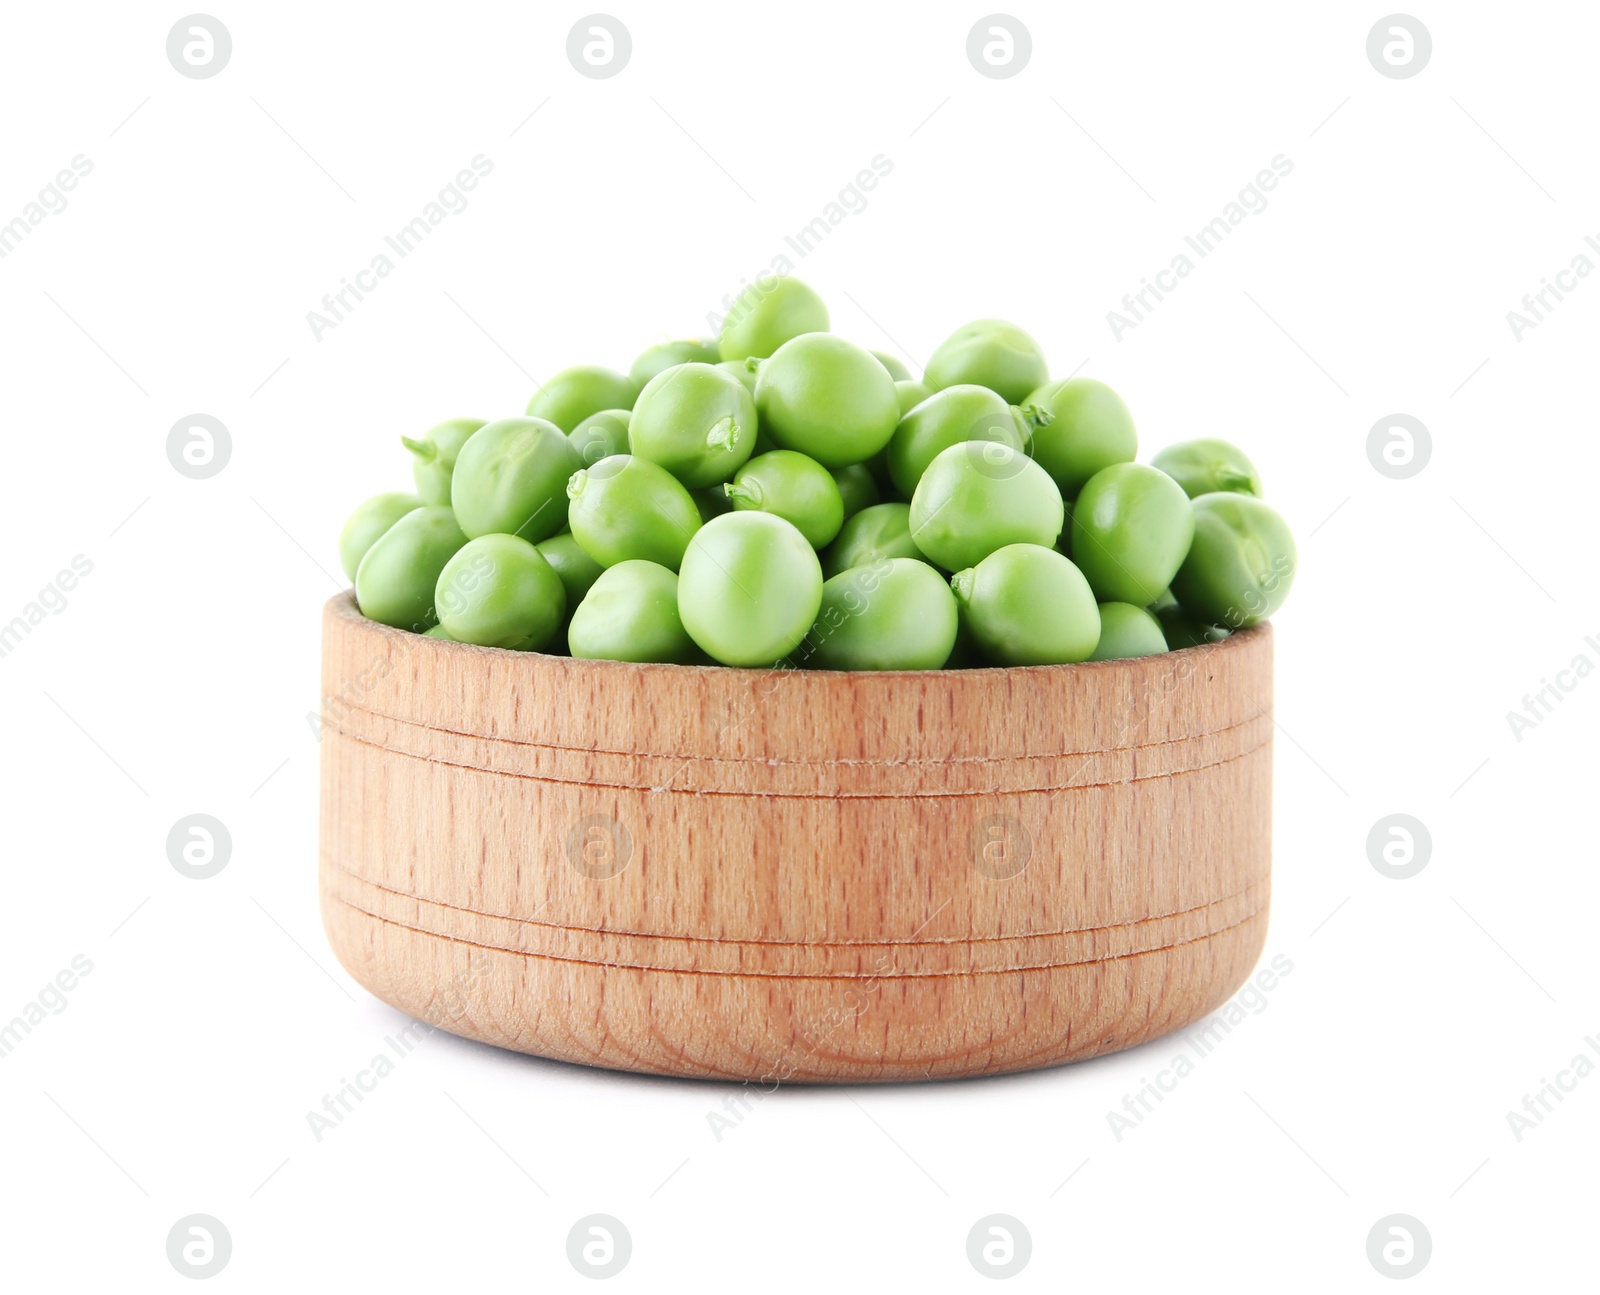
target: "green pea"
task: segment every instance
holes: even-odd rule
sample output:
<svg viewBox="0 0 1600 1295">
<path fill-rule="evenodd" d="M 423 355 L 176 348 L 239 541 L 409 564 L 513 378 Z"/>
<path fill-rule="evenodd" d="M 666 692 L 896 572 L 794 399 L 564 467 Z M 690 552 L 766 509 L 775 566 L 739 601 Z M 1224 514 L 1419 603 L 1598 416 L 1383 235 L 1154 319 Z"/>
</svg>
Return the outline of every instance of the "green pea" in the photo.
<svg viewBox="0 0 1600 1295">
<path fill-rule="evenodd" d="M 1195 511 L 1181 487 L 1163 472 L 1147 465 L 1121 463 L 1100 470 L 1084 485 L 1075 503 L 1071 547 L 1073 558 L 1100 599 L 1148 606 L 1169 586 L 1188 553 L 1195 531 Z"/>
<path fill-rule="evenodd" d="M 589 555 L 568 531 L 540 541 L 536 547 L 561 580 L 566 597 L 566 604 L 569 614 L 578 607 L 604 568 Z"/>
<path fill-rule="evenodd" d="M 1183 610 L 1208 622 L 1238 629 L 1255 625 L 1271 616 L 1287 598 L 1296 570 L 1297 553 L 1293 537 L 1282 517 L 1270 506 L 1251 495 L 1226 492 L 1203 494 L 1193 501 L 1194 532 L 1192 545 L 1171 583 L 1172 592 Z"/>
<path fill-rule="evenodd" d="M 732 510 L 733 504 L 728 498 L 722 485 L 716 485 L 689 491 L 699 513 L 702 524 L 715 516 L 719 516 Z"/>
<path fill-rule="evenodd" d="M 890 502 L 868 507 L 845 522 L 836 538 L 822 555 L 823 572 L 829 578 L 852 567 L 873 565 L 887 559 L 909 558 L 921 560 L 923 556 L 913 541 L 910 531 L 910 507 L 908 503 Z"/>
<path fill-rule="evenodd" d="M 666 567 L 644 560 L 627 560 L 606 569 L 572 617 L 568 633 L 569 649 L 575 658 L 642 662 L 689 663 L 699 658 L 699 651 L 684 629 L 678 610 L 678 576 Z"/>
<path fill-rule="evenodd" d="M 954 648 L 958 626 L 957 601 L 940 573 L 923 561 L 901 558 L 846 570 L 823 583 L 820 609 L 804 644 L 795 652 L 804 665 L 831 670 L 933 670 L 943 666 Z"/>
<path fill-rule="evenodd" d="M 627 409 L 599 411 L 582 420 L 567 437 L 578 466 L 591 466 L 602 458 L 629 453 L 629 428 L 632 415 Z"/>
<path fill-rule="evenodd" d="M 833 470 L 832 475 L 839 489 L 843 503 L 844 521 L 865 509 L 880 502 L 880 492 L 877 482 L 868 467 L 862 463 Z"/>
<path fill-rule="evenodd" d="M 467 542 L 449 506 L 421 506 L 401 517 L 369 547 L 358 568 L 355 581 L 357 603 L 363 615 L 376 622 L 420 633 L 438 622 L 434 600 L 438 576 L 449 561 Z"/>
<path fill-rule="evenodd" d="M 1230 636 L 1231 631 L 1224 626 L 1210 624 L 1186 612 L 1175 602 L 1154 612 L 1163 631 L 1169 651 L 1175 651 L 1190 647 L 1219 642 Z"/>
<path fill-rule="evenodd" d="M 570 442 L 554 423 L 535 417 L 512 417 L 489 423 L 468 441 L 458 456 L 452 484 L 452 504 L 462 529 L 471 538 L 497 533 L 514 534 L 535 543 L 564 529 L 567 517 L 566 482 L 576 464 Z"/>
<path fill-rule="evenodd" d="M 435 625 L 423 632 L 424 636 L 445 641 L 454 641 L 442 625 Z"/>
<path fill-rule="evenodd" d="M 1064 506 L 1059 492 L 1045 471 L 1012 446 L 989 442 L 969 442 L 948 447 L 936 456 L 920 479 L 910 505 L 910 527 L 913 540 L 926 559 L 953 572 L 974 566 L 996 550 L 1015 543 L 1054 547 L 1064 524 Z"/>
<path fill-rule="evenodd" d="M 723 361 L 769 357 L 786 342 L 802 334 L 828 331 L 830 314 L 818 294 L 802 282 L 791 277 L 764 275 L 746 287 L 732 304 L 722 324 L 719 339 L 719 351 Z"/>
<path fill-rule="evenodd" d="M 1148 610 L 1154 614 L 1158 614 L 1165 609 L 1178 606 L 1177 601 L 1169 588 L 1162 593 L 1157 599 L 1148 606 Z"/>
<path fill-rule="evenodd" d="M 1089 659 L 1097 661 L 1132 658 L 1163 653 L 1168 650 L 1164 632 L 1158 619 L 1144 608 L 1121 602 L 1107 602 L 1099 605 L 1101 632 L 1096 649 Z"/>
<path fill-rule="evenodd" d="M 750 357 L 746 359 L 719 362 L 716 367 L 735 376 L 753 397 L 755 393 L 757 378 L 762 361 L 759 357 Z"/>
<path fill-rule="evenodd" d="M 902 418 L 912 409 L 933 394 L 932 390 L 923 383 L 915 380 L 897 380 L 894 385 Z"/>
<path fill-rule="evenodd" d="M 1227 442 L 1216 438 L 1200 438 L 1165 447 L 1152 458 L 1152 465 L 1173 477 L 1191 498 L 1214 492 L 1235 492 L 1261 497 L 1264 493 L 1261 477 L 1253 464 L 1238 448 Z"/>
<path fill-rule="evenodd" d="M 451 480 L 454 465 L 461 448 L 470 437 L 485 424 L 486 420 L 467 418 L 456 418 L 437 424 L 418 439 L 402 437 L 402 443 L 414 456 L 413 473 L 418 495 L 423 503 L 434 505 L 450 504 L 451 498 Z"/>
<path fill-rule="evenodd" d="M 1040 429 L 1048 426 L 1054 420 L 1054 415 L 1047 410 L 1033 404 L 1024 406 L 1013 406 L 1011 410 L 1016 427 L 1023 440 L 1024 451 L 1033 458 L 1033 442 Z"/>
<path fill-rule="evenodd" d="M 755 396 L 762 428 L 778 447 L 806 454 L 827 467 L 841 467 L 868 459 L 888 443 L 899 420 L 899 405 L 893 381 L 885 368 L 864 349 L 828 333 L 811 333 L 787 341 L 761 366 Z"/>
<path fill-rule="evenodd" d="M 537 650 L 545 646 L 559 630 L 566 612 L 566 594 L 560 578 L 534 544 L 510 534 L 491 534 L 472 539 L 451 558 L 438 577 L 435 600 L 440 623 L 455 641 L 516 650 Z"/>
<path fill-rule="evenodd" d="M 569 432 L 591 414 L 610 409 L 632 409 L 639 387 L 631 377 L 601 366 L 581 365 L 565 369 L 550 378 L 530 400 L 525 412 L 528 416 L 548 420 L 564 432 Z"/>
<path fill-rule="evenodd" d="M 754 399 L 738 379 L 712 365 L 686 362 L 663 371 L 649 381 L 633 408 L 629 430 L 630 453 L 663 467 L 691 490 L 728 481 L 751 456 L 756 437 L 756 411 Z"/>
<path fill-rule="evenodd" d="M 1053 478 L 1065 497 L 1072 498 L 1094 474 L 1114 464 L 1132 462 L 1137 453 L 1137 437 L 1132 417 L 1123 401 L 1112 388 L 1092 378 L 1072 378 L 1044 384 L 1028 394 L 1022 402 L 1024 410 L 1041 411 L 1049 417 L 1032 433 L 1030 453 Z"/>
<path fill-rule="evenodd" d="M 914 493 L 918 482 L 931 461 L 947 447 L 970 441 L 991 441 L 1020 450 L 1025 446 L 1012 408 L 996 393 L 979 385 L 964 384 L 943 389 L 920 403 L 899 420 L 888 446 L 888 468 L 895 487 L 909 499 Z"/>
<path fill-rule="evenodd" d="M 780 516 L 794 525 L 814 548 L 821 548 L 837 535 L 845 517 L 841 492 L 831 472 L 803 454 L 780 450 L 754 458 L 742 468 L 724 490 L 735 511 L 758 510 Z"/>
<path fill-rule="evenodd" d="M 618 455 L 573 474 L 567 486 L 571 532 L 582 548 L 604 568 L 626 560 L 643 558 L 677 571 L 690 540 L 701 526 L 700 513 L 686 488 L 663 468 L 636 456 Z"/>
<path fill-rule="evenodd" d="M 1087 660 L 1094 652 L 1100 633 L 1099 609 L 1087 581 L 1074 563 L 1053 549 L 1027 544 L 1016 544 L 997 549 L 975 567 L 955 574 L 951 583 L 965 624 L 983 656 L 993 664 L 1011 666 L 1069 663 Z"/>
<path fill-rule="evenodd" d="M 1009 404 L 1016 404 L 1048 379 L 1048 367 L 1038 343 L 1020 327 L 1002 320 L 984 319 L 960 327 L 936 349 L 925 367 L 924 380 L 934 392 L 960 384 L 977 384 L 995 391 Z"/>
<path fill-rule="evenodd" d="M 772 666 L 798 646 L 813 623 L 821 601 L 823 579 L 815 551 L 794 525 L 772 514 L 755 511 L 730 513 L 710 521 L 695 535 L 684 555 L 679 580 L 679 610 L 686 630 L 697 644 L 715 660 L 731 666 Z"/>
<path fill-rule="evenodd" d="M 359 505 L 346 522 L 339 537 L 339 550 L 342 567 L 353 583 L 362 558 L 374 542 L 404 515 L 422 506 L 423 502 L 417 495 L 398 492 L 389 492 L 373 496 Z"/>
<path fill-rule="evenodd" d="M 721 360 L 718 344 L 698 339 L 688 339 L 664 342 L 650 346 L 637 357 L 630 368 L 629 376 L 640 389 L 661 371 L 679 364 L 694 362 L 716 364 Z"/>
<path fill-rule="evenodd" d="M 878 350 L 869 351 L 889 373 L 892 379 L 897 383 L 911 379 L 911 374 L 903 362 L 894 356 Z"/>
</svg>

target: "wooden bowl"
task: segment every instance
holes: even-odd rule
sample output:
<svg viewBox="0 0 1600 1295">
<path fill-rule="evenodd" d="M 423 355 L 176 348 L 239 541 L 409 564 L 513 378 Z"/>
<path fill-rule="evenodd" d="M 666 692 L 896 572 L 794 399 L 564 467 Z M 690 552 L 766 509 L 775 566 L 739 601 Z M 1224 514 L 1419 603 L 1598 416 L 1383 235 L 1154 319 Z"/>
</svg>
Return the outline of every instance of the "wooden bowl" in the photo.
<svg viewBox="0 0 1600 1295">
<path fill-rule="evenodd" d="M 345 968 L 375 995 L 417 1019 L 509 1049 L 614 1069 L 765 1083 L 912 1080 L 1027 1070 L 1123 1049 L 1185 1026 L 1224 1002 L 1253 969 L 1265 939 L 1269 890 L 1272 717 L 1270 628 L 1163 656 L 1072 666 L 883 674 L 633 665 L 473 647 L 393 630 L 363 619 L 347 593 L 325 606 L 320 896 L 328 939 Z"/>
</svg>

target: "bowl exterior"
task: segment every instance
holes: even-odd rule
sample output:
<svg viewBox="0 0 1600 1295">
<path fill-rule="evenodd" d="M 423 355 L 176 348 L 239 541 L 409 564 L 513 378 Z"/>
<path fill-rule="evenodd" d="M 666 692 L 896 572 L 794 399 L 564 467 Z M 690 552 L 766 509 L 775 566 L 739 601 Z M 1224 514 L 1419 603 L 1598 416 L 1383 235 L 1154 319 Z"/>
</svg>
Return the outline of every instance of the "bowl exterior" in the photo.
<svg viewBox="0 0 1600 1295">
<path fill-rule="evenodd" d="M 762 1083 L 925 1079 L 1032 1069 L 1125 1048 L 1182 1027 L 1222 1004 L 1252 971 L 1265 939 L 1270 872 L 1271 630 L 1265 624 L 1219 643 L 1155 657 L 1062 667 L 876 674 L 631 665 L 477 648 L 388 629 L 363 619 L 346 593 L 328 603 L 324 619 L 320 886 L 325 926 L 334 952 L 357 981 L 400 1010 L 454 1033 L 540 1056 L 628 1070 Z"/>
</svg>

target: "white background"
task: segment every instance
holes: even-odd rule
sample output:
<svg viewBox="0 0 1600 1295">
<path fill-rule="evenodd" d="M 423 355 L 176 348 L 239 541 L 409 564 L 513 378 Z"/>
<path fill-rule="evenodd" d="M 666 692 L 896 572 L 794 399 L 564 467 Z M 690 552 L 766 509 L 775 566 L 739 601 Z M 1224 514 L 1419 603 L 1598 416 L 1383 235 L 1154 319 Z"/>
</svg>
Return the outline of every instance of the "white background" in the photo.
<svg viewBox="0 0 1600 1295">
<path fill-rule="evenodd" d="M 564 53 L 579 7 L 276 4 L 219 8 L 234 54 L 215 79 L 184 79 L 164 54 L 179 9 L 136 4 L 12 6 L 0 47 L 0 222 L 18 213 L 79 153 L 94 170 L 0 265 L 7 538 L 0 621 L 19 613 L 79 553 L 94 570 L 0 665 L 10 837 L 0 938 L 0 1020 L 18 1011 L 80 953 L 94 969 L 1 1065 L 0 1264 L 7 1290 L 187 1289 L 164 1254 L 171 1224 L 196 1211 L 224 1221 L 235 1249 L 214 1288 L 589 1289 L 564 1254 L 568 1228 L 592 1211 L 623 1219 L 635 1249 L 617 1289 L 987 1289 L 964 1254 L 968 1228 L 996 1211 L 1023 1220 L 1034 1248 L 1016 1289 L 1375 1290 L 1366 1233 L 1385 1214 L 1415 1215 L 1434 1240 L 1418 1289 L 1489 1290 L 1591 1280 L 1600 1075 L 1589 1077 L 1519 1143 L 1505 1116 L 1597 1037 L 1594 678 L 1518 742 L 1505 717 L 1600 634 L 1594 571 L 1596 278 L 1517 341 L 1505 315 L 1600 233 L 1593 5 L 1431 6 L 1432 62 L 1412 80 L 1380 77 L 1364 52 L 1374 5 L 1021 5 L 1033 59 L 1014 79 L 980 77 L 964 51 L 981 6 L 621 4 L 633 59 L 614 80 L 585 80 Z M 1196 434 L 1245 445 L 1301 540 L 1301 572 L 1278 627 L 1274 914 L 1266 951 L 1294 965 L 1266 1003 L 1120 1143 L 1106 1115 L 1176 1055 L 1175 1041 L 1036 1075 L 891 1089 L 781 1090 L 718 1142 L 706 1122 L 727 1089 L 550 1064 L 435 1034 L 320 1144 L 305 1119 L 405 1021 L 346 977 L 323 942 L 316 902 L 319 606 L 338 588 L 337 528 L 361 497 L 410 482 L 398 440 L 448 416 L 519 413 L 538 379 L 576 361 L 626 365 L 649 342 L 689 334 L 879 153 L 894 171 L 797 271 L 830 302 L 836 332 L 918 362 L 965 319 L 995 314 L 1031 329 L 1061 375 L 1081 367 L 1124 393 L 1148 451 Z M 479 153 L 494 165 L 469 202 L 320 342 L 305 317 Z M 1120 342 L 1105 316 L 1280 153 L 1294 170 L 1220 249 Z M 219 877 L 193 882 L 168 865 L 166 832 L 194 811 L 227 823 L 234 854 Z M 1434 839 L 1426 870 L 1397 882 L 1368 863 L 1367 831 L 1393 811 L 1421 818 Z M 194 411 L 220 418 L 234 442 L 225 471 L 190 481 L 167 463 L 168 429 Z M 1398 411 L 1431 429 L 1433 458 L 1410 480 L 1387 480 L 1367 460 L 1368 429 Z"/>
</svg>

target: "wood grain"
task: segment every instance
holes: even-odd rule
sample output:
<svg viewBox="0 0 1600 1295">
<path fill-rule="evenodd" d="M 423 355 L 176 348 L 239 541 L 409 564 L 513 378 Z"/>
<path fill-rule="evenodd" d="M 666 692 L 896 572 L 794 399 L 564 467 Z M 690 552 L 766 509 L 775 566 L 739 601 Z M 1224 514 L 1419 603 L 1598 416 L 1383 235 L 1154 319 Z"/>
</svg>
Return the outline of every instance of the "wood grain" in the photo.
<svg viewBox="0 0 1600 1295">
<path fill-rule="evenodd" d="M 1265 938 L 1270 871 L 1271 631 L 1266 625 L 1216 644 L 1140 660 L 1025 669 L 869 674 L 629 665 L 478 648 L 406 634 L 365 621 L 345 593 L 324 609 L 321 894 L 332 948 L 360 983 L 399 1009 L 464 1036 L 539 1055 L 622 1069 L 768 1083 L 917 1079 L 1032 1069 L 1130 1046 L 1188 1024 L 1226 1000 L 1252 970 Z"/>
</svg>

